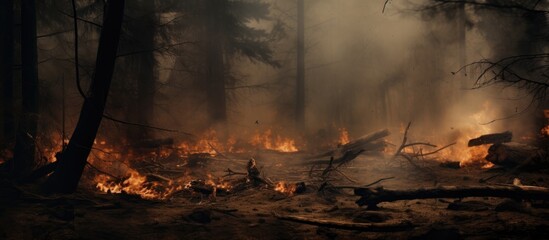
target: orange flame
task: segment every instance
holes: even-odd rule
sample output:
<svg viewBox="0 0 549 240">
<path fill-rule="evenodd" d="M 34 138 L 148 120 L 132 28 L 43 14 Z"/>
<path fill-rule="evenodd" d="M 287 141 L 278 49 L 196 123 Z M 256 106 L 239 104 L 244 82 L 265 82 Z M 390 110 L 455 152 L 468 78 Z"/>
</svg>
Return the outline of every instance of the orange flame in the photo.
<svg viewBox="0 0 549 240">
<path fill-rule="evenodd" d="M 349 133 L 346 128 L 339 128 L 339 132 L 340 132 L 338 144 L 342 145 L 346 144 L 350 142 Z"/>
<path fill-rule="evenodd" d="M 268 129 L 263 133 L 256 133 L 250 141 L 250 144 L 256 147 L 260 147 L 269 150 L 273 150 L 281 152 L 297 152 L 298 148 L 296 147 L 295 140 L 288 138 L 282 137 L 279 135 L 273 135 L 272 130 Z"/>
<path fill-rule="evenodd" d="M 294 184 L 289 184 L 283 181 L 279 181 L 281 182 L 277 182 L 275 187 L 274 190 L 285 194 L 292 195 L 295 193 L 296 189 L 296 185 Z"/>
<path fill-rule="evenodd" d="M 122 193 L 138 195 L 144 199 L 165 199 L 169 196 L 175 191 L 183 189 L 182 185 L 174 184 L 170 181 L 166 185 L 155 182 L 151 182 L 147 181 L 147 177 L 140 174 L 136 170 L 131 170 L 130 177 L 120 182 L 115 181 L 110 177 L 103 175 L 97 175 L 93 181 L 97 182 L 96 187 L 98 190 L 107 193 L 111 193 L 118 194 Z"/>
</svg>

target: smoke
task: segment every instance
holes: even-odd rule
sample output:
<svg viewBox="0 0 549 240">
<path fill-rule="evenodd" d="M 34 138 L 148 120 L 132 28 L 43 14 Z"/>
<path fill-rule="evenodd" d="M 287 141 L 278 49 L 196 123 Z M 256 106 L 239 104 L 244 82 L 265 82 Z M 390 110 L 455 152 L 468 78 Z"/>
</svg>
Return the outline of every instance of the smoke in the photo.
<svg viewBox="0 0 549 240">
<path fill-rule="evenodd" d="M 511 27 L 516 35 L 511 35 L 503 29 L 494 27 L 489 30 L 484 26 L 497 26 L 500 13 L 493 11 L 486 12 L 481 20 L 473 9 L 466 8 L 466 14 L 474 19 L 461 20 L 451 11 L 432 13 L 413 11 L 414 7 L 420 6 L 423 2 L 418 1 L 414 3 L 393 1 L 382 14 L 383 1 L 369 1 L 353 0 L 345 1 L 326 0 L 306 2 L 306 14 L 306 131 L 309 135 L 322 134 L 329 136 L 337 135 L 337 129 L 343 127 L 350 130 L 351 138 L 382 128 L 393 128 L 393 137 L 399 138 L 399 133 L 408 121 L 413 121 L 412 132 L 419 139 L 442 142 L 452 142 L 466 131 L 478 134 L 508 130 L 524 135 L 536 133 L 531 121 L 533 109 L 524 93 L 511 88 L 494 87 L 473 90 L 475 78 L 482 69 L 473 66 L 462 69 L 465 64 L 487 58 L 495 58 L 509 54 L 494 44 L 494 38 L 499 38 L 498 44 L 507 50 L 521 40 L 522 25 Z M 295 76 L 295 9 L 293 1 L 277 1 L 271 9 L 275 15 L 284 17 L 288 37 L 275 45 L 276 58 L 283 60 L 281 70 L 243 62 L 237 68 L 245 75 L 249 85 L 271 83 L 268 89 L 238 90 L 237 100 L 232 102 L 231 127 L 247 129 L 255 121 L 274 126 L 292 126 Z"/>
<path fill-rule="evenodd" d="M 269 30 L 276 26 L 285 29 L 271 44 L 276 60 L 282 65 L 279 69 L 242 58 L 232 59 L 230 69 L 238 82 L 228 87 L 228 122 L 219 128 L 231 135 L 270 129 L 299 137 L 309 136 L 335 138 L 339 128 L 348 128 L 351 138 L 382 128 L 390 128 L 395 139 L 400 138 L 400 131 L 409 121 L 413 122 L 411 133 L 417 138 L 444 143 L 453 141 L 464 132 L 474 131 L 481 133 L 508 130 L 523 134 L 537 132 L 531 120 L 536 107 L 528 108 L 530 102 L 524 93 L 511 88 L 492 87 L 472 90 L 475 78 L 481 69 L 470 67 L 460 70 L 464 64 L 487 58 L 496 58 L 525 51 L 524 44 L 532 27 L 527 21 L 516 24 L 516 16 L 504 15 L 495 11 L 482 11 L 466 7 L 467 19 L 459 23 L 459 16 L 449 10 L 436 13 L 414 11 L 425 1 L 390 1 L 383 13 L 384 1 L 339 0 L 306 1 L 305 11 L 306 79 L 306 129 L 294 129 L 296 58 L 296 6 L 293 0 L 272 0 L 270 9 L 271 20 L 251 21 L 248 25 Z M 209 128 L 204 94 L 199 91 L 194 74 L 201 66 L 197 45 L 189 44 L 173 54 L 157 54 L 157 89 L 153 125 L 197 134 Z M 66 102 L 68 106 L 66 129 L 72 129 L 77 119 L 81 98 L 74 89 L 70 62 L 63 62 L 62 70 L 58 61 L 40 65 L 41 77 L 47 86 L 59 85 L 61 74 L 65 73 Z M 81 52 L 82 76 L 85 85 L 93 69 L 95 35 L 82 36 Z M 117 69 L 110 96 L 124 96 L 127 91 L 120 82 L 128 80 Z M 123 101 L 111 101 L 107 108 L 113 116 L 124 116 Z M 175 39 L 194 42 L 193 32 L 184 27 Z M 103 126 L 112 129 L 129 127 L 106 121 Z M 60 109 L 54 110 L 56 129 L 60 128 Z M 52 98 L 58 103 L 61 98 L 60 89 L 55 89 Z M 71 42 L 69 33 L 56 44 Z M 173 133 L 155 132 L 158 137 L 174 135 Z M 486 125 L 494 119 L 513 117 Z M 42 40 L 41 47 L 46 48 L 50 41 Z M 50 57 L 42 50 L 41 59 Z"/>
</svg>

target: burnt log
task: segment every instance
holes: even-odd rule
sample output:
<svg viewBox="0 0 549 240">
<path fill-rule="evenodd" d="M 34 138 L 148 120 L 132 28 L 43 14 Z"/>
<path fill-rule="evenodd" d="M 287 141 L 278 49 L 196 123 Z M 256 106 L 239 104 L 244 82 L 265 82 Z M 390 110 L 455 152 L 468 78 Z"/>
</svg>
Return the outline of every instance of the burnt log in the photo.
<svg viewBox="0 0 549 240">
<path fill-rule="evenodd" d="M 505 143 L 495 144 L 491 146 L 488 150 L 488 155 L 484 158 L 493 164 L 507 167 L 511 167 L 544 166 L 542 165 L 549 166 L 549 162 L 546 158 L 547 154 L 543 150 L 533 146 L 524 144 L 511 142 L 512 143 Z"/>
<path fill-rule="evenodd" d="M 336 149 L 327 152 L 311 157 L 312 158 L 318 158 L 332 156 L 342 156 L 348 152 L 357 152 L 363 149 L 363 152 L 376 151 L 381 151 L 386 147 L 386 143 L 380 139 L 389 136 L 390 133 L 388 129 L 383 129 L 363 136 L 346 144 L 338 146 Z"/>
<path fill-rule="evenodd" d="M 511 142 L 512 138 L 512 132 L 508 131 L 505 132 L 489 134 L 483 135 L 477 138 L 471 139 L 470 139 L 468 143 L 468 147 L 477 146 L 487 144 L 497 144 L 502 143 Z"/>
<path fill-rule="evenodd" d="M 359 138 L 341 146 L 340 148 L 342 153 L 344 153 L 351 150 L 365 150 L 369 149 L 366 147 L 370 146 L 373 141 L 389 136 L 390 133 L 388 129 L 383 129 L 370 134 L 365 135 Z"/>
<path fill-rule="evenodd" d="M 366 205 L 369 209 L 375 209 L 380 202 L 390 202 L 402 200 L 424 199 L 437 198 L 454 198 L 477 197 L 494 197 L 518 199 L 541 200 L 549 200 L 549 188 L 529 186 L 464 186 L 460 187 L 456 186 L 440 186 L 442 187 L 425 188 L 401 190 L 392 190 L 381 188 L 354 188 L 354 194 L 362 197 L 356 201 L 357 205 L 362 206 Z"/>
<path fill-rule="evenodd" d="M 381 223 L 363 223 L 347 222 L 336 220 L 329 220 L 319 219 L 316 217 L 311 217 L 309 218 L 302 216 L 281 215 L 273 211 L 273 214 L 276 218 L 281 220 L 312 225 L 331 228 L 351 230 L 366 231 L 378 232 L 391 231 L 401 231 L 413 229 L 415 225 L 408 221 L 404 221 Z"/>
</svg>

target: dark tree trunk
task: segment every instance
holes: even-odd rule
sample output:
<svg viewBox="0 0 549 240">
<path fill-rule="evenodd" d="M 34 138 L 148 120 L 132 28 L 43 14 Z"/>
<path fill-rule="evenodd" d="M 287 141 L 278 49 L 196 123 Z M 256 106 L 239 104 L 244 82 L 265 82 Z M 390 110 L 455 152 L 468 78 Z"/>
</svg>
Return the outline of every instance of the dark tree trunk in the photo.
<svg viewBox="0 0 549 240">
<path fill-rule="evenodd" d="M 102 119 L 103 114 L 114 69 L 124 11 L 124 0 L 111 0 L 106 3 L 105 15 L 100 37 L 96 61 L 95 71 L 88 95 L 83 104 L 79 118 L 74 132 L 67 147 L 63 153 L 58 166 L 45 183 L 45 187 L 46 191 L 51 192 L 70 193 L 75 191 L 87 161 L 88 157 Z"/>
<path fill-rule="evenodd" d="M 221 16 L 223 15 L 226 8 L 226 0 L 218 1 L 209 1 L 211 7 L 207 27 L 208 28 L 206 38 L 207 47 L 206 64 L 206 78 L 207 82 L 206 89 L 208 108 L 210 119 L 213 123 L 222 123 L 226 121 L 227 117 L 225 82 L 224 48 L 225 41 L 224 30 L 222 27 L 223 20 Z"/>
<path fill-rule="evenodd" d="M 147 0 L 137 2 L 136 9 L 141 12 L 139 24 L 133 26 L 131 36 L 138 36 L 137 43 L 137 51 L 145 51 L 132 58 L 129 68 L 131 72 L 135 77 L 137 89 L 135 99 L 131 104 L 129 114 L 133 119 L 129 121 L 147 125 L 151 125 L 151 120 L 154 113 L 154 99 L 156 90 L 155 81 L 156 83 L 155 67 L 156 63 L 154 51 L 146 51 L 155 48 L 155 40 L 157 20 L 156 15 L 152 13 L 155 8 L 155 1 Z M 142 139 L 149 139 L 152 137 L 149 129 L 140 127 L 130 127 L 128 130 L 128 137 L 134 143 L 138 142 Z"/>
<path fill-rule="evenodd" d="M 0 36 L 0 72 L 2 91 L 2 125 L 3 128 L 2 133 L 3 138 L 0 142 L 11 142 L 14 136 L 14 121 L 13 96 L 14 98 L 13 89 L 13 66 L 14 60 L 13 56 L 14 52 L 14 41 L 13 37 L 14 29 L 13 14 L 14 4 L 13 0 L 4 0 L 0 2 L 0 29 L 5 29 L 4 31 Z"/>
<path fill-rule="evenodd" d="M 14 150 L 14 176 L 19 177 L 28 174 L 33 169 L 35 154 L 35 140 L 39 115 L 39 109 L 38 98 L 39 94 L 37 56 L 36 23 L 36 8 L 34 0 L 23 0 L 21 4 L 21 46 L 22 68 L 22 115 L 17 129 L 16 140 L 16 144 Z"/>
<path fill-rule="evenodd" d="M 304 123 L 305 107 L 305 68 L 304 57 L 305 53 L 304 46 L 304 0 L 297 0 L 297 26 L 297 69 L 296 94 L 296 127 L 299 129 L 303 129 L 305 125 Z"/>
</svg>

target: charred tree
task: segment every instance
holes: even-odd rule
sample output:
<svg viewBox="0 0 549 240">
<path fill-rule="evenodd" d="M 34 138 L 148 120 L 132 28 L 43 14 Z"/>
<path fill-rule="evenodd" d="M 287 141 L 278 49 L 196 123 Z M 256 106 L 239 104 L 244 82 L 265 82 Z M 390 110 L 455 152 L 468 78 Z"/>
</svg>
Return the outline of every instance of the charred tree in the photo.
<svg viewBox="0 0 549 240">
<path fill-rule="evenodd" d="M 16 135 L 16 142 L 14 150 L 13 175 L 19 177 L 29 174 L 33 167 L 35 158 L 35 138 L 37 129 L 39 114 L 39 103 L 38 99 L 39 95 L 38 74 L 37 48 L 36 27 L 36 5 L 34 0 L 23 0 L 21 3 L 21 36 L 22 80 L 22 111 Z"/>
<path fill-rule="evenodd" d="M 45 190 L 49 192 L 71 193 L 75 191 L 77 187 L 88 158 L 89 154 L 101 122 L 113 74 L 124 12 L 124 0 L 111 0 L 106 2 L 104 19 L 98 46 L 95 70 L 88 94 L 84 101 L 77 124 L 67 148 L 63 151 L 62 156 L 56 169 L 45 183 Z"/>
<path fill-rule="evenodd" d="M 208 5 L 210 15 L 207 18 L 206 29 L 206 67 L 205 71 L 206 75 L 206 90 L 208 107 L 210 120 L 211 120 L 215 123 L 222 123 L 226 121 L 227 117 L 226 101 L 225 82 L 224 50 L 225 40 L 222 15 L 224 17 L 228 2 L 225 0 L 208 0 L 209 7 Z"/>
<path fill-rule="evenodd" d="M 133 76 L 131 80 L 135 80 L 136 92 L 131 96 L 134 98 L 129 104 L 129 111 L 130 121 L 145 125 L 151 125 L 152 117 L 154 113 L 154 101 L 156 90 L 155 84 L 156 80 L 155 68 L 156 64 L 154 51 L 157 22 L 157 18 L 154 12 L 156 8 L 155 1 L 145 0 L 140 1 L 133 1 L 132 4 L 136 14 L 134 22 L 128 24 L 126 31 L 130 42 L 134 42 L 135 50 L 140 53 L 128 57 L 128 66 L 129 75 Z M 152 137 L 149 128 L 137 127 L 130 127 L 128 130 L 128 139 L 133 140 L 149 139 Z M 128 6 L 128 13 L 130 7 Z"/>
<path fill-rule="evenodd" d="M 2 93 L 2 118 L 3 130 L 2 134 L 3 138 L 1 142 L 7 142 L 12 140 L 14 133 L 13 128 L 14 130 L 13 97 L 14 97 L 13 88 L 14 42 L 13 36 L 14 30 L 13 14 L 14 6 L 13 0 L 5 0 L 0 2 L 0 21 L 1 29 L 5 29 L 3 33 L 0 36 L 0 57 L 1 59 L 0 70 Z"/>
<path fill-rule="evenodd" d="M 304 0 L 297 0 L 297 59 L 297 68 L 296 91 L 296 125 L 297 129 L 303 129 L 305 125 L 304 123 L 305 119 L 304 114 L 305 116 L 305 66 L 304 57 L 305 53 L 304 40 Z"/>
</svg>

